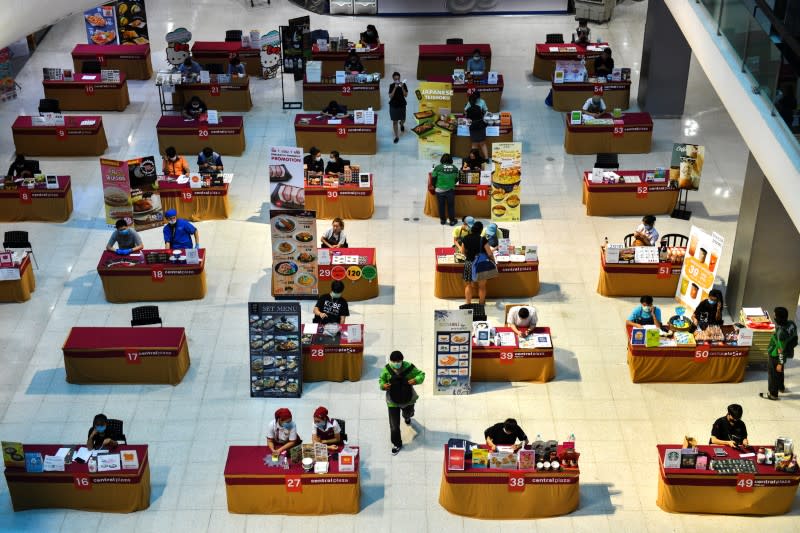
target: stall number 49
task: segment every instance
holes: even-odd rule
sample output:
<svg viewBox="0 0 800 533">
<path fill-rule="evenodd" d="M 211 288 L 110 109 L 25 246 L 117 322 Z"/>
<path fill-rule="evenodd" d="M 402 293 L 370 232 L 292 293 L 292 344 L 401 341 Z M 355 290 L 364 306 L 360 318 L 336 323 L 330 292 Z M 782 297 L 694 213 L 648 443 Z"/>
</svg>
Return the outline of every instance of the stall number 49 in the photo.
<svg viewBox="0 0 800 533">
<path fill-rule="evenodd" d="M 753 474 L 738 474 L 736 480 L 736 492 L 752 492 L 754 488 L 754 484 L 755 478 Z"/>
<path fill-rule="evenodd" d="M 525 480 L 524 476 L 516 475 L 510 475 L 508 479 L 508 490 L 511 492 L 524 491 L 525 487 Z"/>
</svg>

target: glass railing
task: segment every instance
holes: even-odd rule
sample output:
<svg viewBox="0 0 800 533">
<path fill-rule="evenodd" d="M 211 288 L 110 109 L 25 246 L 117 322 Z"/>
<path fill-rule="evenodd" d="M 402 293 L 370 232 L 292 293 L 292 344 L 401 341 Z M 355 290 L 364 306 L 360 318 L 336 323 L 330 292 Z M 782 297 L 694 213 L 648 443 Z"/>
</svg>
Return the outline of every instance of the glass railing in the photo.
<svg viewBox="0 0 800 533">
<path fill-rule="evenodd" d="M 758 94 L 764 99 L 771 113 L 782 127 L 787 128 L 795 140 L 795 148 L 799 150 L 798 138 L 800 127 L 797 109 L 798 72 L 800 72 L 800 53 L 795 53 L 783 40 L 784 29 L 771 13 L 767 11 L 769 7 L 761 0 L 696 0 L 705 7 L 716 24 L 717 34 L 725 38 L 738 57 L 742 71 L 750 78 L 753 93 Z"/>
</svg>

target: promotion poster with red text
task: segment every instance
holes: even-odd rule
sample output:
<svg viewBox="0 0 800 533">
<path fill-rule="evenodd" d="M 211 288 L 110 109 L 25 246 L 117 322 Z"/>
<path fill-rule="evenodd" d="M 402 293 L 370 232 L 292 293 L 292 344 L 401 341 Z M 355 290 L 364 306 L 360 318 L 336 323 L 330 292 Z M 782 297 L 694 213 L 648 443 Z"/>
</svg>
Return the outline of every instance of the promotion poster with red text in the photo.
<svg viewBox="0 0 800 533">
<path fill-rule="evenodd" d="M 318 294 L 318 270 L 316 217 L 314 211 L 289 210 L 270 210 L 270 219 L 272 250 L 272 296 L 279 297 L 314 296 Z"/>
<path fill-rule="evenodd" d="M 709 234 L 696 226 L 692 226 L 689 236 L 689 240 L 676 293 L 676 299 L 692 312 L 702 300 L 708 297 L 708 294 L 713 287 L 722 251 L 724 240 L 722 236 L 716 233 Z"/>
<path fill-rule="evenodd" d="M 107 224 L 112 225 L 119 219 L 126 219 L 129 223 L 133 223 L 133 209 L 131 201 L 131 190 L 128 165 L 127 161 L 120 161 L 100 158 L 101 173 L 106 219 Z"/>
<path fill-rule="evenodd" d="M 304 208 L 304 176 L 303 149 L 299 147 L 277 146 L 269 146 L 268 162 L 270 197 L 272 205 L 279 208 L 300 209 Z"/>
</svg>

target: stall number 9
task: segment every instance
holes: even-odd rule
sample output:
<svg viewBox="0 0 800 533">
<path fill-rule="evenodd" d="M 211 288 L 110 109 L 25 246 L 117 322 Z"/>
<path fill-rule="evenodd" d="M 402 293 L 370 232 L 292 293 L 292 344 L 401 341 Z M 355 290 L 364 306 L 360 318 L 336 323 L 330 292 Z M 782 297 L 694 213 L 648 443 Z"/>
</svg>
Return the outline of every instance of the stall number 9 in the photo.
<svg viewBox="0 0 800 533">
<path fill-rule="evenodd" d="M 508 491 L 524 491 L 525 485 L 525 478 L 522 476 L 509 476 L 508 481 Z"/>
</svg>

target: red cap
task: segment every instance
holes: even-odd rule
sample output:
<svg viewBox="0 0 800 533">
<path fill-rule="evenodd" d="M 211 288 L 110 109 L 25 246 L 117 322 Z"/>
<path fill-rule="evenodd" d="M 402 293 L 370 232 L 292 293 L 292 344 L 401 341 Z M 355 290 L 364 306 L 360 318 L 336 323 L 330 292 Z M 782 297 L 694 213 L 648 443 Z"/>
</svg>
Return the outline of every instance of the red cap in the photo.
<svg viewBox="0 0 800 533">
<path fill-rule="evenodd" d="M 287 408 L 280 408 L 275 411 L 275 419 L 278 420 L 283 420 L 287 419 L 292 418 L 292 416 L 291 411 Z"/>
<path fill-rule="evenodd" d="M 328 419 L 328 411 L 325 407 L 321 406 L 314 411 L 314 417 L 326 420 Z"/>
</svg>

